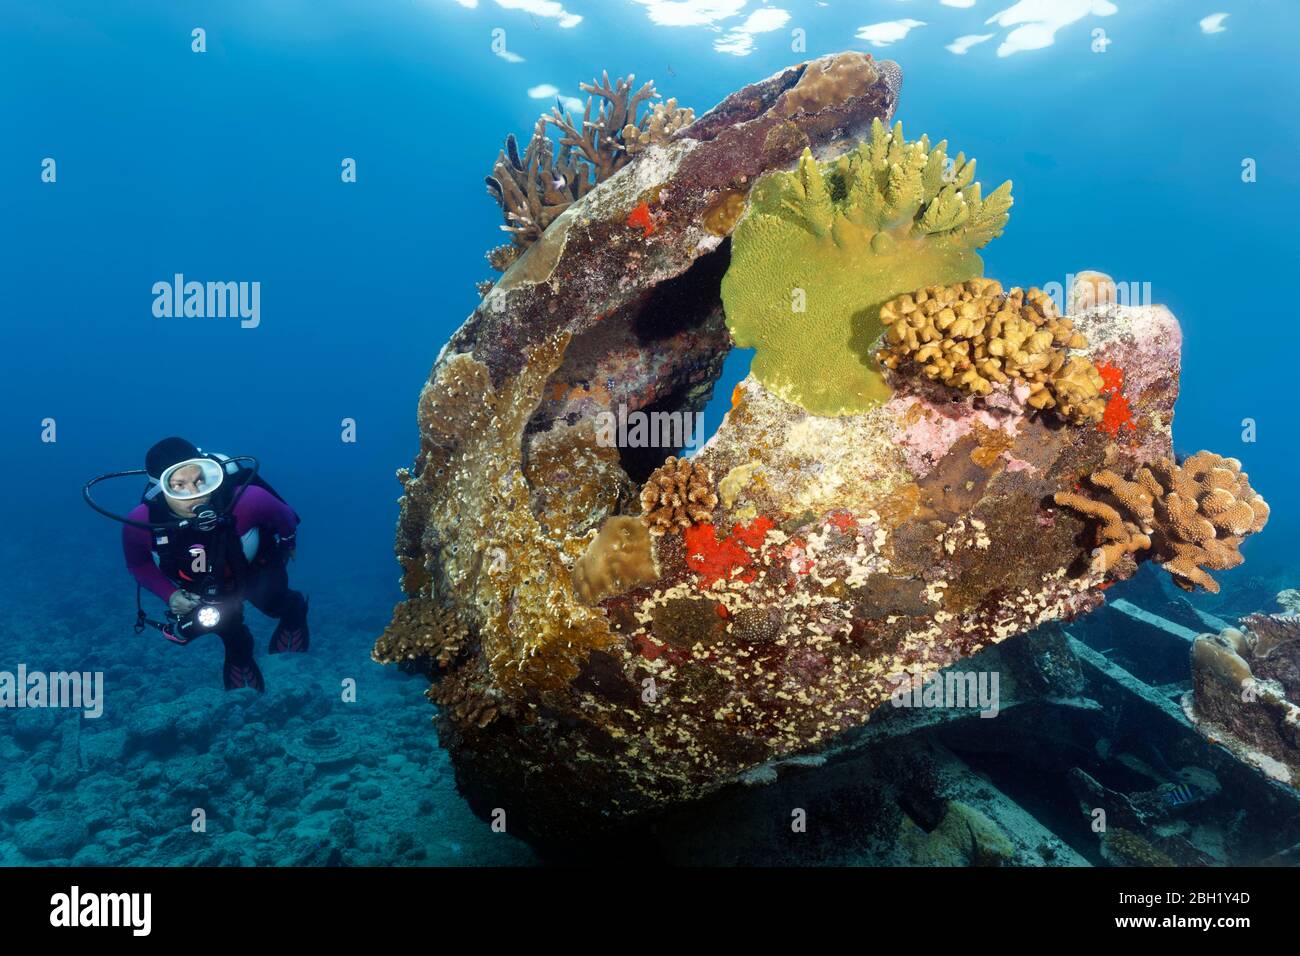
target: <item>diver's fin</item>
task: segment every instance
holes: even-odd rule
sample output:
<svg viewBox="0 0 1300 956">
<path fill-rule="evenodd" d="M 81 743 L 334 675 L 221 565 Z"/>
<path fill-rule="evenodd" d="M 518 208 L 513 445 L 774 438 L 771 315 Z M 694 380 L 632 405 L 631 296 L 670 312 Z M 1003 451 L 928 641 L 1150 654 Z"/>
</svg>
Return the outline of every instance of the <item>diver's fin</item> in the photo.
<svg viewBox="0 0 1300 956">
<path fill-rule="evenodd" d="M 265 688 L 263 676 L 255 661 L 251 659 L 242 664 L 226 661 L 223 670 L 223 680 L 226 691 L 248 687 L 260 693 L 264 692 Z"/>
<path fill-rule="evenodd" d="M 302 599 L 302 610 L 293 624 L 288 624 L 283 618 L 279 621 L 271 637 L 268 650 L 272 654 L 287 652 L 305 652 L 309 650 L 310 642 L 310 632 L 307 620 L 308 600 L 304 595 Z"/>
</svg>

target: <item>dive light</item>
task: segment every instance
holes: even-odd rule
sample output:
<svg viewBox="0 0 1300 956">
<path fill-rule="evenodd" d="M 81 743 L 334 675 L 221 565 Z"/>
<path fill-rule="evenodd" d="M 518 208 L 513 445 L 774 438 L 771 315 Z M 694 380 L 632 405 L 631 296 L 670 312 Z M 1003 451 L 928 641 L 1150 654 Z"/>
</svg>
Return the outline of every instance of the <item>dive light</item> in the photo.
<svg viewBox="0 0 1300 956">
<path fill-rule="evenodd" d="M 214 631 L 222 624 L 224 617 L 223 611 L 219 604 L 205 600 L 190 611 L 180 616 L 169 614 L 168 626 L 163 631 L 175 643 L 188 643 L 201 635 Z"/>
</svg>

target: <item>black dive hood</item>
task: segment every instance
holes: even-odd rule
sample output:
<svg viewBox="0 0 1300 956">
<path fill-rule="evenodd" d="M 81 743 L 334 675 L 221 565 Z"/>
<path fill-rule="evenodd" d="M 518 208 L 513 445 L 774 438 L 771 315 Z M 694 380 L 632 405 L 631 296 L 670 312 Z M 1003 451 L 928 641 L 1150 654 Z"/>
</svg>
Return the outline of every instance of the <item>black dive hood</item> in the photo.
<svg viewBox="0 0 1300 956">
<path fill-rule="evenodd" d="M 251 456 L 219 457 L 211 455 L 200 455 L 196 457 L 214 460 L 225 470 L 232 464 L 243 462 L 250 463 L 245 467 L 241 467 L 237 470 L 243 473 L 225 508 L 220 511 L 210 502 L 200 506 L 192 517 L 159 522 L 137 521 L 110 511 L 95 502 L 91 494 L 92 487 L 105 481 L 117 478 L 144 476 L 151 482 L 155 481 L 144 468 L 107 473 L 91 479 L 83 486 L 83 498 L 90 507 L 101 515 L 124 524 L 153 531 L 194 527 L 204 531 L 211 530 L 222 518 L 231 513 L 244 491 L 258 475 L 258 460 Z"/>
</svg>

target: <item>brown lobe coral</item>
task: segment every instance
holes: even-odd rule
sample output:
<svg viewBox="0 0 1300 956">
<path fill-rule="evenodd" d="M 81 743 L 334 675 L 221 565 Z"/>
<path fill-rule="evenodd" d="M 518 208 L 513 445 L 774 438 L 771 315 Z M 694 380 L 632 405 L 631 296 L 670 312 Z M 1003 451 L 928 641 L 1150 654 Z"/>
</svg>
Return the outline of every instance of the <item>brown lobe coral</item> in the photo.
<svg viewBox="0 0 1300 956">
<path fill-rule="evenodd" d="M 575 592 L 585 604 L 594 605 L 605 598 L 654 581 L 658 578 L 648 530 L 640 519 L 626 516 L 615 516 L 606 520 L 597 535 L 575 566 L 573 580 Z"/>
</svg>

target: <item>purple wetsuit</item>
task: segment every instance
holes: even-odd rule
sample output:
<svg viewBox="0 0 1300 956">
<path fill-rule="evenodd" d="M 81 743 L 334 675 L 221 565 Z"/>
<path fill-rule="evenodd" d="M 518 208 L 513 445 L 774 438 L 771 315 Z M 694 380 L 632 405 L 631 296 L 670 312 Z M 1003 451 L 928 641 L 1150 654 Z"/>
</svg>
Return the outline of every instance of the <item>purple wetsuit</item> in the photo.
<svg viewBox="0 0 1300 956">
<path fill-rule="evenodd" d="M 241 537 L 252 528 L 259 528 L 262 533 L 274 533 L 284 539 L 294 534 L 299 520 L 291 508 L 259 486 L 249 485 L 241 494 L 233 510 L 236 533 Z M 132 525 L 124 525 L 122 536 L 123 549 L 127 567 L 141 586 L 155 594 L 165 602 L 179 587 L 164 575 L 154 560 L 152 552 L 152 536 L 149 530 Z M 149 519 L 147 504 L 141 503 L 128 514 L 129 520 L 148 523 Z"/>
</svg>

